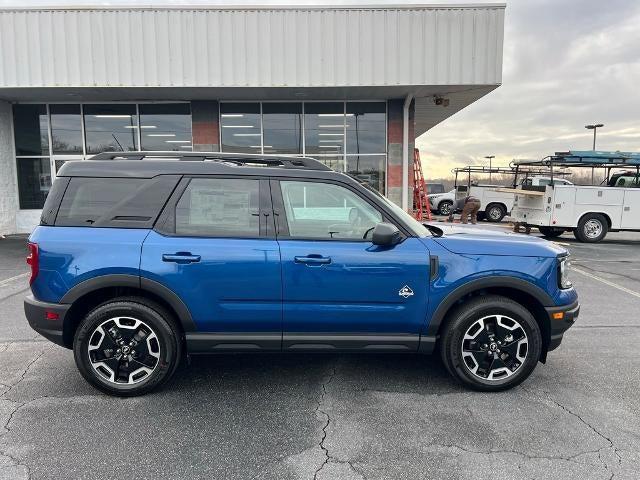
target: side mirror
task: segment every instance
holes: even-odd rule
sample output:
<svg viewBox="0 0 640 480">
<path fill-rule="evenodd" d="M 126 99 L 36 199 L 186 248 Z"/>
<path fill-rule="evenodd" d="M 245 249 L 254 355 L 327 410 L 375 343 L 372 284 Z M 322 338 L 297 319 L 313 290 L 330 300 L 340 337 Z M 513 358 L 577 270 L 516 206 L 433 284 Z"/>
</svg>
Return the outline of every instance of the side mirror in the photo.
<svg viewBox="0 0 640 480">
<path fill-rule="evenodd" d="M 375 225 L 372 234 L 372 244 L 380 246 L 392 246 L 398 244 L 402 239 L 401 233 L 395 225 L 383 222 Z"/>
</svg>

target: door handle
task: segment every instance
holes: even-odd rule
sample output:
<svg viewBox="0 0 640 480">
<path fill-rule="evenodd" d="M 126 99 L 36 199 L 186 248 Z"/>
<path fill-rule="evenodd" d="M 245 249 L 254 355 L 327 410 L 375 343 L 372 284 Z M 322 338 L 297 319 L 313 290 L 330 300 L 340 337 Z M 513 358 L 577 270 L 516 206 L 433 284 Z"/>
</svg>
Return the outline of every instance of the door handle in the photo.
<svg viewBox="0 0 640 480">
<path fill-rule="evenodd" d="M 295 263 L 299 263 L 304 264 L 310 266 L 319 266 L 331 263 L 331 257 L 324 257 L 320 255 L 313 254 L 306 256 L 295 256 L 294 259 Z"/>
<path fill-rule="evenodd" d="M 200 261 L 201 257 L 200 255 L 193 255 L 189 252 L 178 252 L 174 254 L 163 254 L 161 259 L 165 262 L 172 262 L 180 264 L 186 264 L 198 262 Z"/>
</svg>

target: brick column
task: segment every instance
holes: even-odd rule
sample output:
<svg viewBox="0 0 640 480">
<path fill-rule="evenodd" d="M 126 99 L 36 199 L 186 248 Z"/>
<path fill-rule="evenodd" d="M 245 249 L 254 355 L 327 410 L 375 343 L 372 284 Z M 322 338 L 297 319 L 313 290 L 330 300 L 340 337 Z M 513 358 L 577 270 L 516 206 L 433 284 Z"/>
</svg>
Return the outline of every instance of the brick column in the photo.
<svg viewBox="0 0 640 480">
<path fill-rule="evenodd" d="M 11 135 L 12 113 L 11 105 L 7 102 L 0 101 L 0 235 L 7 234 L 16 233 L 16 215 L 18 208 L 18 192 L 16 180 L 16 161 L 14 156 L 13 139 Z"/>
<path fill-rule="evenodd" d="M 205 151 L 216 152 L 220 150 L 219 139 L 219 103 L 216 101 L 191 101 L 192 127 L 192 142 L 194 151 Z"/>
<path fill-rule="evenodd" d="M 388 140 L 387 161 L 387 189 L 386 196 L 392 201 L 398 205 L 402 206 L 402 169 L 403 137 L 403 100 L 389 100 L 388 103 L 387 113 L 388 117 L 387 121 L 388 129 L 387 136 Z M 409 199 L 409 206 L 411 207 L 413 177 L 413 150 L 415 143 L 414 114 L 414 102 L 410 104 L 409 115 L 409 192 L 407 192 Z"/>
</svg>

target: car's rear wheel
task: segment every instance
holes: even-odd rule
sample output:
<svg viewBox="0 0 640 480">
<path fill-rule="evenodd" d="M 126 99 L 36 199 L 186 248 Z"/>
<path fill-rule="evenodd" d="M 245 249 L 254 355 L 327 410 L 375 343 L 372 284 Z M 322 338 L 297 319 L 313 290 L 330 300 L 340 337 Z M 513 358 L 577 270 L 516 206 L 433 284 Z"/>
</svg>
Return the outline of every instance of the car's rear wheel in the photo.
<svg viewBox="0 0 640 480">
<path fill-rule="evenodd" d="M 450 373 L 464 384 L 472 389 L 484 391 L 497 391 L 512 388 L 526 379 L 533 371 L 540 357 L 542 346 L 542 340 L 539 326 L 529 311 L 519 304 L 505 297 L 493 295 L 486 295 L 466 302 L 452 312 L 440 340 L 440 350 L 443 361 Z"/>
<path fill-rule="evenodd" d="M 104 392 L 120 396 L 131 396 L 144 394 L 159 386 L 173 374 L 179 363 L 181 352 L 181 343 L 179 334 L 174 325 L 172 316 L 161 306 L 142 298 L 121 298 L 104 303 L 93 310 L 83 319 L 76 332 L 73 345 L 76 364 L 83 377 L 94 386 Z"/>
<path fill-rule="evenodd" d="M 541 234 L 545 237 L 550 238 L 554 238 L 558 237 L 564 233 L 565 229 L 564 228 L 554 227 L 550 227 L 540 226 L 538 228 Z"/>
<path fill-rule="evenodd" d="M 583 216 L 579 221 L 577 226 L 574 230 L 574 235 L 579 241 L 587 243 L 595 243 L 601 241 L 606 235 L 608 231 L 608 223 L 606 219 L 603 215 L 595 213 L 590 213 Z"/>
<path fill-rule="evenodd" d="M 453 202 L 452 202 L 448 200 L 444 200 L 438 205 L 438 210 L 441 215 L 450 215 L 453 211 Z"/>
</svg>

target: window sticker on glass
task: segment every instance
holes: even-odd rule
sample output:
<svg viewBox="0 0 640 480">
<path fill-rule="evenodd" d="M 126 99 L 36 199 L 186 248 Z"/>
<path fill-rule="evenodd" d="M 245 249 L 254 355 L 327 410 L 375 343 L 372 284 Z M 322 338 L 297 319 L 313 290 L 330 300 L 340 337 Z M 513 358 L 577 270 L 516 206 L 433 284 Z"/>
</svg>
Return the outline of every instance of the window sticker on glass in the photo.
<svg viewBox="0 0 640 480">
<path fill-rule="evenodd" d="M 257 180 L 226 179 L 193 179 L 176 206 L 176 233 L 188 235 L 221 236 L 259 236 L 259 184 Z"/>
</svg>

